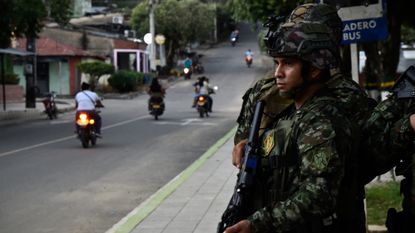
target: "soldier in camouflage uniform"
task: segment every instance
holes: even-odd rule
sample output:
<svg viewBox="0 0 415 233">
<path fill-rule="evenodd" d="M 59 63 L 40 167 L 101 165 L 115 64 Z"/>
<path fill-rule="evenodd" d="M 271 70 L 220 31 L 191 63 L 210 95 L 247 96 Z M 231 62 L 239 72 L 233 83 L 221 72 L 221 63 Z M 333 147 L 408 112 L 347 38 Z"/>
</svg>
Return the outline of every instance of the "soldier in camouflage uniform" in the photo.
<svg viewBox="0 0 415 233">
<path fill-rule="evenodd" d="M 357 149 L 359 146 L 361 131 L 370 113 L 369 99 L 365 92 L 352 80 L 341 75 L 338 64 L 330 66 L 330 73 L 331 77 L 326 83 L 327 95 L 337 100 L 336 105 L 349 120 L 354 128 L 355 149 L 353 154 L 346 163 L 345 172 L 345 177 L 339 199 L 338 211 L 340 216 L 339 220 L 346 232 L 362 233 L 366 231 L 364 207 L 364 184 L 358 180 L 358 168 L 360 162 L 357 153 Z M 233 164 L 239 167 L 242 153 L 249 127 L 255 104 L 259 100 L 264 100 L 273 105 L 267 105 L 264 111 L 265 115 L 262 119 L 261 126 L 264 127 L 277 118 L 279 113 L 288 105 L 278 95 L 278 89 L 275 83 L 275 79 L 264 79 L 257 82 L 244 96 L 244 103 L 237 121 L 239 125 L 234 140 L 236 145 L 233 152 Z M 339 47 L 341 39 L 341 21 L 335 8 L 326 4 L 305 4 L 297 7 L 291 14 L 287 20 L 286 23 L 296 24 L 304 22 L 319 22 L 328 26 L 331 32 L 331 36 Z M 271 29 L 267 36 L 273 33 Z"/>
<path fill-rule="evenodd" d="M 337 65 L 337 45 L 332 39 L 330 32 L 326 25 L 317 23 L 287 23 L 280 26 L 275 36 L 276 40 L 268 44 L 270 55 L 274 57 L 276 65 L 275 77 L 279 95 L 292 99 L 293 103 L 283 110 L 266 128 L 260 139 L 261 149 L 261 162 L 258 169 L 254 198 L 252 202 L 252 214 L 248 218 L 226 229 L 226 233 L 241 232 L 334 232 L 339 232 L 335 229 L 336 215 L 336 204 L 345 170 L 345 162 L 352 153 L 354 143 L 352 135 L 354 130 L 351 124 L 341 111 L 336 106 L 338 100 L 329 95 L 325 83 L 331 79 L 330 69 Z"/>
</svg>

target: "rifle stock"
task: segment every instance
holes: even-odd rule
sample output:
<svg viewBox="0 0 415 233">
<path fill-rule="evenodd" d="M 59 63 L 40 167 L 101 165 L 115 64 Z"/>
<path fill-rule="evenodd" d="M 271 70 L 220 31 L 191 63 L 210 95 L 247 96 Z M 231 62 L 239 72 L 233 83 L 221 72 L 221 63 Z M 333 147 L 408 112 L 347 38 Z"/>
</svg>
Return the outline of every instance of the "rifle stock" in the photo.
<svg viewBox="0 0 415 233">
<path fill-rule="evenodd" d="M 239 172 L 233 195 L 227 207 L 222 216 L 221 221 L 218 225 L 217 233 L 221 233 L 225 231 L 226 228 L 233 225 L 242 220 L 247 218 L 250 213 L 247 202 L 252 193 L 252 189 L 255 176 L 258 158 L 258 144 L 259 130 L 264 107 L 265 103 L 263 101 L 259 101 L 256 105 L 247 144 L 246 143 L 242 166 Z"/>
</svg>

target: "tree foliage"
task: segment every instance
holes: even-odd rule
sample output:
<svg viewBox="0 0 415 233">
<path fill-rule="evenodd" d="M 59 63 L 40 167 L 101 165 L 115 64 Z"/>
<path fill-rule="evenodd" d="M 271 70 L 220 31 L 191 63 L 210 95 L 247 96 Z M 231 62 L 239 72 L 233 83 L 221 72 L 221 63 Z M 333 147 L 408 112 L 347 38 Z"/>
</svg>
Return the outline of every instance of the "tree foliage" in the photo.
<svg viewBox="0 0 415 233">
<path fill-rule="evenodd" d="M 38 34 L 44 26 L 44 22 L 47 18 L 49 14 L 57 23 L 64 24 L 68 22 L 71 13 L 70 8 L 71 0 L 0 0 L 0 42 L 0 48 L 6 48 L 10 46 L 11 38 L 14 37 L 20 37 L 25 36 L 31 38 L 36 38 Z"/>
<path fill-rule="evenodd" d="M 362 43 L 360 47 L 365 51 L 367 58 L 364 73 L 369 82 L 375 83 L 374 86 L 381 87 L 381 82 L 387 82 L 393 80 L 396 76 L 396 70 L 398 65 L 401 40 L 401 26 L 405 24 L 405 35 L 407 35 L 405 42 L 410 42 L 410 32 L 409 28 L 415 27 L 415 17 L 413 17 L 413 9 L 415 9 L 415 1 L 411 0 L 387 0 L 387 13 L 389 36 L 387 40 L 378 42 Z M 316 2 L 307 0 L 292 1 L 286 0 L 228 0 L 228 6 L 234 18 L 238 20 L 248 20 L 252 22 L 263 21 L 270 15 L 288 15 L 297 5 L 305 3 Z M 346 56 L 344 59 L 345 67 L 349 66 L 350 58 Z M 364 3 L 360 0 L 352 0 L 353 4 Z"/>
<path fill-rule="evenodd" d="M 228 6 L 233 16 L 237 20 L 248 20 L 252 22 L 256 22 L 259 21 L 264 22 L 268 16 L 273 15 L 288 15 L 297 5 L 302 4 L 308 2 L 313 2 L 315 1 L 305 0 L 294 1 L 284 0 L 228 0 Z"/>
<path fill-rule="evenodd" d="M 92 62 L 83 62 L 78 64 L 77 66 L 81 72 L 89 75 L 89 84 L 91 85 L 91 89 L 94 90 L 101 76 L 113 74 L 115 70 L 113 65 L 100 61 L 94 61 Z"/>
<path fill-rule="evenodd" d="M 209 39 L 213 30 L 213 25 L 214 9 L 210 6 L 197 0 L 184 0 L 180 1 L 174 0 L 164 0 L 155 6 L 155 22 L 156 34 L 163 34 L 166 38 L 166 42 L 169 52 L 168 59 L 171 63 L 174 50 L 182 49 L 190 43 L 198 41 L 203 42 Z M 149 32 L 149 7 L 147 2 L 142 2 L 133 10 L 132 19 L 132 26 L 142 36 L 148 32 Z"/>
</svg>

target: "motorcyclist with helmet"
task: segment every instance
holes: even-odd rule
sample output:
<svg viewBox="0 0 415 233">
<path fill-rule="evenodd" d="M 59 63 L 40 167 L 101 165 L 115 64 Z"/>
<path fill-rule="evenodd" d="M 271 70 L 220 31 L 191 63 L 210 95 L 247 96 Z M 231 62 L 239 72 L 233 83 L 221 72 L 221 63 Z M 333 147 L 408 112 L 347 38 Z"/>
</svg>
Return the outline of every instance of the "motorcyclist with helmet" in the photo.
<svg viewBox="0 0 415 233">
<path fill-rule="evenodd" d="M 84 82 L 81 85 L 81 91 L 76 94 L 75 99 L 75 104 L 77 111 L 75 121 L 78 117 L 80 112 L 86 112 L 90 114 L 95 121 L 96 133 L 97 137 L 101 137 L 101 132 L 102 120 L 100 116 L 96 110 L 96 108 L 101 108 L 105 106 L 102 103 L 101 98 L 94 92 L 90 90 L 90 86 L 88 83 Z M 76 133 L 78 133 L 78 126 L 76 123 Z"/>
</svg>

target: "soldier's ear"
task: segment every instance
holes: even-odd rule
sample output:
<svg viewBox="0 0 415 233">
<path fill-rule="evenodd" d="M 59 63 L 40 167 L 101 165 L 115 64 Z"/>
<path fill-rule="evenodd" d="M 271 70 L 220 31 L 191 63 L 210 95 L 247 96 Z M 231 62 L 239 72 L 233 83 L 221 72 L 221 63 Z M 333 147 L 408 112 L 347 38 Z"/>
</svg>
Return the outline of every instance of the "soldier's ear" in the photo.
<svg viewBox="0 0 415 233">
<path fill-rule="evenodd" d="M 319 78 L 322 73 L 322 70 L 319 69 L 313 66 L 311 66 L 310 73 L 310 78 L 313 80 L 315 80 Z"/>
</svg>

